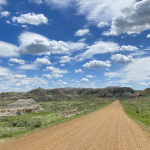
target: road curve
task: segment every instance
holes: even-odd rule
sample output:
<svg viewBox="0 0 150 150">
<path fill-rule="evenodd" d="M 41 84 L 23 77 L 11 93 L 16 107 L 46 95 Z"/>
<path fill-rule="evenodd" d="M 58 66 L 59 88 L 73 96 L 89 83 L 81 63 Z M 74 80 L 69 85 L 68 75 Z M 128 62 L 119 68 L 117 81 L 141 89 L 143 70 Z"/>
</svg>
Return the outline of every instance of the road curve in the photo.
<svg viewBox="0 0 150 150">
<path fill-rule="evenodd" d="M 50 128 L 45 129 L 36 133 L 8 142 L 0 146 L 0 150 L 150 150 L 150 140 L 147 134 L 143 132 L 139 126 L 125 114 L 120 103 L 117 101 L 110 105 L 95 112 L 77 119 L 72 120 Z"/>
</svg>

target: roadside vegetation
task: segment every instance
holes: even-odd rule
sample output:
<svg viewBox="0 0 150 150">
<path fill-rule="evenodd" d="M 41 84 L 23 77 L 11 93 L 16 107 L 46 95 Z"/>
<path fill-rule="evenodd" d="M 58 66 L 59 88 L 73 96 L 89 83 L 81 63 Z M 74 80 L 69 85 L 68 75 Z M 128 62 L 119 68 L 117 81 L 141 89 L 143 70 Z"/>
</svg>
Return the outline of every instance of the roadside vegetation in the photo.
<svg viewBox="0 0 150 150">
<path fill-rule="evenodd" d="M 37 103 L 40 104 L 43 109 L 43 111 L 36 113 L 30 113 L 22 115 L 14 116 L 9 116 L 0 117 L 0 143 L 10 138 L 17 137 L 22 135 L 26 133 L 32 132 L 38 129 L 43 128 L 49 127 L 56 124 L 79 117 L 88 113 L 94 111 L 111 103 L 112 99 L 94 98 L 92 99 L 85 98 L 81 99 L 77 99 L 48 101 L 45 102 L 41 101 Z M 66 110 L 76 110 L 78 114 L 68 117 L 62 116 L 61 113 Z M 10 102 L 2 102 L 1 100 L 0 104 L 1 109 L 2 108 L 8 104 Z"/>
<path fill-rule="evenodd" d="M 150 96 L 144 96 L 140 97 L 132 99 L 122 99 L 120 100 L 122 105 L 123 105 L 124 110 L 128 115 L 129 116 L 142 126 L 142 127 L 150 132 Z"/>
</svg>

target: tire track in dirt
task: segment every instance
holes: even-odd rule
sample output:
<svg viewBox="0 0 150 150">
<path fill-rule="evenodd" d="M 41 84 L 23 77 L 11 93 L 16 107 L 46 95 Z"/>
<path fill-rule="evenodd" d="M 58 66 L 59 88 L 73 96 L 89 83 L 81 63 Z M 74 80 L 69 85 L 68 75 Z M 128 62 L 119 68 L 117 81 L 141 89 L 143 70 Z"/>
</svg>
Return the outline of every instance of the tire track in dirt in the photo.
<svg viewBox="0 0 150 150">
<path fill-rule="evenodd" d="M 61 124 L 50 128 L 45 129 L 36 133 L 29 135 L 23 137 L 6 143 L 0 146 L 0 150 L 150 150 L 150 139 L 148 138 L 148 134 L 143 132 L 139 126 L 125 114 L 122 107 L 118 100 L 108 106 L 90 114 Z"/>
</svg>

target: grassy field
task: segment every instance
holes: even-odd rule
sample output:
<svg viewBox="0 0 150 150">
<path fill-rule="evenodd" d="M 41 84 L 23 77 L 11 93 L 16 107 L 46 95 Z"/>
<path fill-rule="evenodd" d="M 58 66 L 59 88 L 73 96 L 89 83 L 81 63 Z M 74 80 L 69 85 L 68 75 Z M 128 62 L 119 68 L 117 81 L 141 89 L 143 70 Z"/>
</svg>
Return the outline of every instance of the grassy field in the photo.
<svg viewBox="0 0 150 150">
<path fill-rule="evenodd" d="M 121 102 L 126 113 L 133 119 L 143 127 L 150 132 L 150 97 L 148 96 L 149 97 L 144 97 L 133 99 L 125 100 L 127 99 L 121 100 Z"/>
<path fill-rule="evenodd" d="M 2 142 L 10 138 L 17 137 L 18 137 L 26 133 L 32 132 L 39 129 L 44 128 L 69 120 L 76 118 L 88 113 L 105 106 L 111 103 L 113 101 L 110 99 L 106 99 L 98 98 L 93 100 L 89 99 L 81 99 L 63 100 L 55 101 L 43 102 L 39 102 L 39 103 L 42 107 L 44 110 L 38 113 L 32 113 L 23 115 L 6 117 L 0 117 L 0 142 Z M 70 110 L 72 109 L 76 109 L 79 114 L 75 116 L 69 117 L 70 118 L 61 116 L 61 112 L 63 112 L 65 110 Z M 8 104 L 10 102 L 4 102 L 6 103 L 0 102 L 1 108 Z"/>
</svg>

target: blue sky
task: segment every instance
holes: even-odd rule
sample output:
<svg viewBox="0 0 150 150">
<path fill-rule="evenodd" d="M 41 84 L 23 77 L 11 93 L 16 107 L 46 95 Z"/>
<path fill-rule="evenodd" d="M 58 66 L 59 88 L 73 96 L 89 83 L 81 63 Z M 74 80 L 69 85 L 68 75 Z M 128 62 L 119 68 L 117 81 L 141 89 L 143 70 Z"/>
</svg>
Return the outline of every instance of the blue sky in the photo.
<svg viewBox="0 0 150 150">
<path fill-rule="evenodd" d="M 0 92 L 11 91 L 28 91 L 32 89 L 40 87 L 48 89 L 52 88 L 69 87 L 101 88 L 111 86 L 129 86 L 135 89 L 143 89 L 150 86 L 150 56 L 149 52 L 150 48 L 150 0 L 142 0 L 138 1 L 134 0 L 128 0 L 124 1 L 116 0 L 115 2 L 111 0 L 53 0 L 26 0 L 22 1 L 18 0 L 0 0 Z"/>
</svg>

